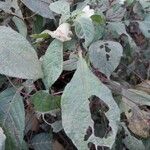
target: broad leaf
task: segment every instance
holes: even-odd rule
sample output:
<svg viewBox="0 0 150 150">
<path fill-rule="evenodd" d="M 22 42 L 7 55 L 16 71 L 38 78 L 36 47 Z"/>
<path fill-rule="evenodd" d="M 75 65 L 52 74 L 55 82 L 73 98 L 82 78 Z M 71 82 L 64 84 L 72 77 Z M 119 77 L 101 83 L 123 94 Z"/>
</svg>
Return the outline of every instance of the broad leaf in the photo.
<svg viewBox="0 0 150 150">
<path fill-rule="evenodd" d="M 118 120 L 119 122 L 119 110 L 117 105 L 112 97 L 112 95 L 109 89 L 99 81 L 99 79 L 95 76 L 93 74 L 89 69 L 84 59 L 80 56 L 77 69 L 71 81 L 66 87 L 62 96 L 61 104 L 62 112 L 62 124 L 65 131 L 68 136 L 79 150 L 85 150 L 89 149 L 87 144 L 91 142 L 97 146 L 99 145 L 102 146 L 107 146 L 111 148 L 115 140 L 116 135 L 118 127 L 117 122 Z M 94 134 L 94 123 L 92 119 L 91 120 L 91 115 L 89 107 L 89 98 L 93 95 L 94 95 L 98 97 L 108 105 L 109 109 L 110 110 L 106 112 L 106 117 L 107 117 L 109 121 L 109 125 L 110 125 L 112 129 L 112 133 L 107 137 L 103 138 L 96 137 Z M 92 133 L 90 137 L 86 140 L 84 140 L 85 135 L 87 130 L 90 126 L 92 130 Z"/>
<path fill-rule="evenodd" d="M 145 11 L 149 12 L 150 10 L 150 1 L 146 0 L 139 0 L 140 3 Z"/>
<path fill-rule="evenodd" d="M 150 38 L 150 21 L 138 21 L 139 25 L 139 27 L 146 38 Z"/>
<path fill-rule="evenodd" d="M 59 108 L 60 106 L 60 97 L 58 96 L 52 96 L 47 92 L 49 91 L 45 91 L 44 90 L 36 92 L 32 97 L 31 95 L 31 100 L 34 105 L 34 107 L 36 111 L 45 112 L 55 109 Z"/>
<path fill-rule="evenodd" d="M 121 21 L 123 18 L 125 14 L 126 10 L 125 8 L 121 7 L 121 5 L 119 4 L 115 4 L 117 5 L 113 5 L 106 13 L 106 19 L 110 21 Z"/>
<path fill-rule="evenodd" d="M 119 36 L 123 34 L 127 35 L 129 42 L 131 46 L 135 47 L 135 43 L 128 33 L 127 32 L 125 26 L 125 24 L 121 22 L 110 22 L 107 26 L 109 30 L 110 30 L 117 33 Z"/>
<path fill-rule="evenodd" d="M 35 135 L 31 141 L 31 144 L 30 145 L 36 150 L 52 150 L 52 137 L 51 133 L 41 133 L 36 135 Z"/>
<path fill-rule="evenodd" d="M 4 0 L 6 1 L 1 0 L 0 3 L 0 10 L 3 10 L 5 13 L 14 14 L 21 18 L 23 17 L 22 14 L 22 13 L 18 5 L 18 1 L 14 0 Z"/>
<path fill-rule="evenodd" d="M 87 0 L 83 2 L 83 5 L 88 5 L 86 4 L 93 5 L 94 5 L 94 9 L 99 12 L 102 13 L 109 9 L 110 5 L 110 4 L 109 0 L 97 0 L 99 1 L 91 0 Z M 95 6 L 95 4 L 96 4 L 96 5 Z"/>
<path fill-rule="evenodd" d="M 94 30 L 94 26 L 91 19 L 90 18 L 80 17 L 76 19 L 75 22 L 75 31 L 78 37 L 80 38 L 84 38 L 85 40 L 85 45 L 86 47 L 90 45 L 94 38 L 95 31 Z"/>
<path fill-rule="evenodd" d="M 73 54 L 71 54 L 70 53 L 69 60 L 64 61 L 63 64 L 63 70 L 69 71 L 76 70 L 77 66 L 77 63 L 78 59 L 77 55 Z"/>
<path fill-rule="evenodd" d="M 15 90 L 11 88 L 4 91 L 0 94 L 0 123 L 5 131 L 6 137 L 6 149 L 11 149 L 12 147 L 12 145 L 19 149 L 23 148 L 22 147 L 24 134 L 25 122 L 25 112 L 22 98 L 19 93 L 15 91 Z"/>
<path fill-rule="evenodd" d="M 9 76 L 26 79 L 33 79 L 35 80 L 42 77 L 42 73 L 41 66 L 36 53 L 32 46 L 29 43 L 24 37 L 10 28 L 8 27 L 1 26 L 0 29 L 0 54 L 1 52 L 0 59 L 0 63 L 1 61 L 0 68 L 0 74 L 3 74 Z"/>
<path fill-rule="evenodd" d="M 70 17 L 70 4 L 67 2 L 63 0 L 58 0 L 60 1 L 57 1 L 53 3 L 51 3 L 49 7 L 50 7 L 50 9 L 54 12 L 62 15 L 62 18 L 60 18 L 64 21 Z"/>
<path fill-rule="evenodd" d="M 20 34 L 22 34 L 26 39 L 27 33 L 27 29 L 26 25 L 22 19 L 21 21 L 21 19 L 14 16 L 12 19 L 16 26 Z"/>
<path fill-rule="evenodd" d="M 52 85 L 57 79 L 60 75 L 63 69 L 63 43 L 57 40 L 53 40 L 47 50 L 45 54 L 42 58 L 42 64 L 44 75 L 44 76 L 43 80 L 47 88 L 50 88 Z"/>
<path fill-rule="evenodd" d="M 51 2 L 51 0 L 31 0 L 33 1 L 29 0 L 21 0 L 25 5 L 35 13 L 36 13 L 46 18 L 54 19 L 52 18 L 54 18 L 53 14 L 49 8 L 49 6 Z"/>
<path fill-rule="evenodd" d="M 121 45 L 119 43 L 111 41 L 98 41 L 96 42 L 91 44 L 91 46 L 89 48 L 89 57 L 91 62 L 93 66 L 101 72 L 105 74 L 108 78 L 111 74 L 116 68 L 119 64 L 122 54 L 123 50 Z"/>
</svg>

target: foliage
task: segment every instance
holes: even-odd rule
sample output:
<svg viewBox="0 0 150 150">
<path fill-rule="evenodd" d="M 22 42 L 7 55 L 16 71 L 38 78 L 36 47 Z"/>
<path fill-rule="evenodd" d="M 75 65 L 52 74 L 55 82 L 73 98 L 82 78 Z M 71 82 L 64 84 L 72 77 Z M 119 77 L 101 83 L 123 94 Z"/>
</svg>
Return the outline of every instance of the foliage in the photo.
<svg viewBox="0 0 150 150">
<path fill-rule="evenodd" d="M 36 0 L 32 1 L 28 0 L 0 0 L 0 75 L 0 127 L 5 131 L 1 133 L 4 139 L 0 138 L 3 145 L 6 137 L 5 148 L 7 150 L 15 149 L 26 150 L 31 148 L 36 150 L 41 149 L 45 150 L 58 149 L 89 150 L 105 149 L 117 150 L 130 149 L 149 150 L 150 130 L 150 63 L 150 4 L 149 0 L 127 0 L 123 1 L 117 0 L 57 0 L 53 1 L 49 0 Z"/>
</svg>

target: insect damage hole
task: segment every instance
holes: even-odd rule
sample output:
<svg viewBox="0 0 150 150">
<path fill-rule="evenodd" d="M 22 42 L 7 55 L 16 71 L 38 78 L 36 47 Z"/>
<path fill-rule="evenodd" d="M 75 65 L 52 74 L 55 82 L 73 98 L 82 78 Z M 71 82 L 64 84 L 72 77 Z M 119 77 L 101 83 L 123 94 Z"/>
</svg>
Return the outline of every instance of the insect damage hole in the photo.
<svg viewBox="0 0 150 150">
<path fill-rule="evenodd" d="M 108 62 L 110 59 L 110 55 L 106 53 L 106 58 Z"/>
<path fill-rule="evenodd" d="M 107 46 L 105 44 L 105 51 L 108 53 L 110 53 L 111 49 Z M 107 42 L 106 44 L 108 44 Z"/>
<path fill-rule="evenodd" d="M 92 134 L 92 127 L 91 129 L 90 125 L 86 131 L 86 133 L 84 137 L 84 141 L 87 141 Z"/>
<path fill-rule="evenodd" d="M 109 109 L 109 107 L 98 97 L 94 95 L 92 95 L 89 99 L 90 103 L 89 104 L 90 111 L 91 113 L 91 117 L 94 122 L 94 135 L 97 137 L 103 138 L 108 136 L 108 134 L 111 130 L 111 127 L 109 126 L 109 122 L 105 114 Z"/>
<path fill-rule="evenodd" d="M 105 43 L 105 50 L 106 54 L 106 58 L 108 62 L 110 59 L 110 55 L 108 54 L 112 51 L 111 50 L 108 46 L 109 45 L 106 45 L 107 44 L 109 43 Z"/>
</svg>

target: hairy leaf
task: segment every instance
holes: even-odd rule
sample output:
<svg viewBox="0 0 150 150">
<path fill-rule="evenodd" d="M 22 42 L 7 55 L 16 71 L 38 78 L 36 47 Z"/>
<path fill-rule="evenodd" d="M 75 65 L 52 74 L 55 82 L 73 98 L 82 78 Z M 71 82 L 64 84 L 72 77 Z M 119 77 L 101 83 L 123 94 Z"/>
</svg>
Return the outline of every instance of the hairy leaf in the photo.
<svg viewBox="0 0 150 150">
<path fill-rule="evenodd" d="M 36 150 L 52 150 L 52 135 L 49 133 L 41 133 L 36 135 L 35 135 L 31 141 L 31 144 L 30 145 Z"/>
<path fill-rule="evenodd" d="M 14 16 L 12 19 L 16 26 L 20 34 L 22 34 L 26 39 L 27 33 L 27 29 L 26 25 L 22 19 L 21 21 L 21 19 Z"/>
<path fill-rule="evenodd" d="M 94 38 L 95 31 L 94 30 L 94 26 L 91 19 L 90 18 L 80 17 L 76 19 L 75 26 L 75 31 L 78 37 L 80 38 L 84 38 L 85 40 L 85 45 L 86 47 L 90 45 Z"/>
<path fill-rule="evenodd" d="M 6 1 L 1 0 L 0 3 L 0 10 L 2 10 L 6 13 L 10 14 L 14 14 L 21 18 L 23 17 L 22 14 L 22 13 L 18 5 L 18 1 L 14 0 L 4 0 Z"/>
<path fill-rule="evenodd" d="M 77 69 L 71 81 L 66 87 L 62 96 L 61 104 L 62 112 L 62 124 L 64 129 L 66 133 L 73 142 L 78 149 L 81 150 L 87 150 L 88 148 L 87 144 L 91 142 L 97 146 L 99 145 L 102 146 L 107 146 L 111 148 L 115 140 L 116 135 L 118 127 L 117 124 L 118 119 L 119 121 L 119 110 L 117 105 L 114 101 L 111 94 L 110 90 L 104 85 L 101 83 L 97 77 L 95 77 L 89 69 L 84 59 L 80 56 Z M 109 125 L 110 125 L 112 129 L 112 133 L 106 138 L 100 138 L 95 136 L 94 133 L 94 123 L 92 119 L 91 120 L 91 115 L 89 107 L 89 100 L 88 100 L 92 95 L 96 95 L 98 97 L 103 101 L 109 106 L 109 111 L 106 112 L 106 116 L 109 120 Z M 89 127 L 92 129 L 92 133 L 88 140 L 84 140 L 85 135 L 86 131 Z"/>
<path fill-rule="evenodd" d="M 139 25 L 139 27 L 146 38 L 150 38 L 150 21 L 138 21 Z"/>
<path fill-rule="evenodd" d="M 70 4 L 67 2 L 63 0 L 58 0 L 60 1 L 57 1 L 53 3 L 51 3 L 49 7 L 50 7 L 50 9 L 54 12 L 62 15 L 62 18 L 60 18 L 64 21 L 69 18 L 70 14 Z"/>
<path fill-rule="evenodd" d="M 121 7 L 121 5 L 119 4 L 115 4 L 117 5 L 114 5 L 106 12 L 106 16 L 107 20 L 112 21 L 121 21 L 123 18 L 125 14 L 126 10 L 125 8 Z"/>
<path fill-rule="evenodd" d="M 131 46 L 135 47 L 135 43 L 131 37 L 127 32 L 125 26 L 125 24 L 121 22 L 110 22 L 107 27 L 108 27 L 108 29 L 112 31 L 117 33 L 119 36 L 123 34 L 125 34 L 128 38 L 129 42 Z"/>
<path fill-rule="evenodd" d="M 73 54 L 71 54 L 70 53 L 69 60 L 64 61 L 63 64 L 63 70 L 69 71 L 76 70 L 77 66 L 77 63 L 78 59 L 77 55 Z"/>
<path fill-rule="evenodd" d="M 99 71 L 103 73 L 104 73 L 108 78 L 111 74 L 116 68 L 119 65 L 120 59 L 122 55 L 123 50 L 121 45 L 119 43 L 111 41 L 98 41 L 93 43 L 92 43 L 90 47 L 89 48 L 89 57 L 91 62 L 95 68 L 99 70 Z"/>
<path fill-rule="evenodd" d="M 52 85 L 57 79 L 60 75 L 63 69 L 63 43 L 55 39 L 55 40 L 52 41 L 45 54 L 42 58 L 42 64 L 44 75 L 44 76 L 43 80 L 47 88 L 50 88 Z"/>
<path fill-rule="evenodd" d="M 24 133 L 25 123 L 25 114 L 24 107 L 23 103 L 22 98 L 18 92 L 11 88 L 11 89 L 8 88 L 7 90 L 3 91 L 0 95 L 0 123 L 4 129 L 6 134 L 6 149 L 11 149 L 12 145 L 18 147 L 16 148 L 21 149 L 23 142 Z"/>
<path fill-rule="evenodd" d="M 0 59 L 0 74 L 2 74 L 14 77 L 26 79 L 33 79 L 35 80 L 42 77 L 42 73 L 41 66 L 36 53 L 32 46 L 29 43 L 24 37 L 10 28 L 8 27 L 1 26 L 0 29 L 0 54 L 1 52 Z"/>
<path fill-rule="evenodd" d="M 49 6 L 51 2 L 51 0 L 31 0 L 33 1 L 29 0 L 21 0 L 25 5 L 35 13 L 36 13 L 46 18 L 48 18 L 53 19 L 54 17 L 50 9 L 49 10 Z"/>
</svg>

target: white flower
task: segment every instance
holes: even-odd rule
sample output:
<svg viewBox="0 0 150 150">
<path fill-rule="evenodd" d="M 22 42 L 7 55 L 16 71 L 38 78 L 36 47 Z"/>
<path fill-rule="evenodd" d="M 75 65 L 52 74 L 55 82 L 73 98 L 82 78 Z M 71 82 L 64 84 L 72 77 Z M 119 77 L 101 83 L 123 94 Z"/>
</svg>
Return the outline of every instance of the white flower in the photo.
<svg viewBox="0 0 150 150">
<path fill-rule="evenodd" d="M 51 35 L 52 38 L 55 38 L 61 41 L 62 42 L 68 41 L 72 39 L 71 38 L 72 33 L 70 29 L 70 24 L 66 23 L 61 24 L 55 31 L 47 31 L 47 33 Z"/>
<path fill-rule="evenodd" d="M 93 14 L 94 16 L 94 9 L 90 9 L 89 5 L 85 6 L 82 10 L 83 14 L 80 16 L 90 18 Z"/>
</svg>

